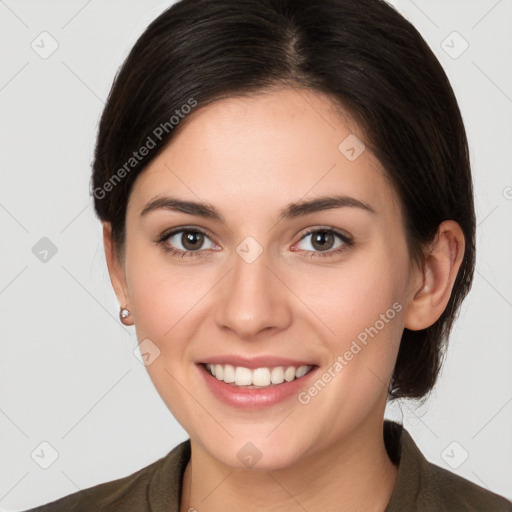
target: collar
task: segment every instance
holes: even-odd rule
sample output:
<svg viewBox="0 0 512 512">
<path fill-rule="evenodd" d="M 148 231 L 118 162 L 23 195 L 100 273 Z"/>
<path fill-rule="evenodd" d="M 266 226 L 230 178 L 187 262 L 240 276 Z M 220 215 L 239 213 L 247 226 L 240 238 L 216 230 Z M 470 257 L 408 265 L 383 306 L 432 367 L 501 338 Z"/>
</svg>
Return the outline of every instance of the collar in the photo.
<svg viewBox="0 0 512 512">
<path fill-rule="evenodd" d="M 384 440 L 388 454 L 393 463 L 398 466 L 398 476 L 391 497 L 384 512 L 401 512 L 405 510 L 417 510 L 418 504 L 428 497 L 429 507 L 433 510 L 441 510 L 437 501 L 437 495 L 431 473 L 431 465 L 421 452 L 408 432 L 404 429 L 403 425 L 389 420 L 384 420 Z"/>
<path fill-rule="evenodd" d="M 436 510 L 436 495 L 431 474 L 431 467 L 409 434 L 401 424 L 388 420 L 384 420 L 383 430 L 385 445 L 389 456 L 393 463 L 398 466 L 397 480 L 385 512 L 400 512 L 404 510 L 415 510 L 418 505 L 418 500 L 424 497 L 430 497 L 429 504 Z M 163 459 L 151 479 L 148 492 L 151 512 L 179 512 L 182 486 L 184 473 L 191 456 L 191 446 L 189 438 L 178 445 Z M 168 496 L 170 500 L 166 503 L 162 502 L 161 496 Z"/>
</svg>

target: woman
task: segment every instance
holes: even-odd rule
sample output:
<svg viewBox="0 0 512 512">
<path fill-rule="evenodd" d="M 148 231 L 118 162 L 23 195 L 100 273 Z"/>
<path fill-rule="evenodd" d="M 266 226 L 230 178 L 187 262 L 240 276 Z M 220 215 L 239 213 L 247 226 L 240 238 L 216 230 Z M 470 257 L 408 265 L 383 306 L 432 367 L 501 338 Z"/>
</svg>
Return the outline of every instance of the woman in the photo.
<svg viewBox="0 0 512 512">
<path fill-rule="evenodd" d="M 158 393 L 191 438 L 158 461 L 125 478 L 92 487 L 33 510 L 167 510 L 171 511 L 252 510 L 348 510 L 382 511 L 417 510 L 512 511 L 509 501 L 426 461 L 403 426 L 383 419 L 387 400 L 425 397 L 436 383 L 445 344 L 457 312 L 470 287 L 475 264 L 475 217 L 467 140 L 456 99 L 441 66 L 416 30 L 382 0 L 213 0 L 181 0 L 157 18 L 138 40 L 117 76 L 101 120 L 95 154 L 92 189 L 97 214 L 102 221 L 107 264 L 120 307 L 120 322 L 135 326 L 144 362 Z"/>
</svg>

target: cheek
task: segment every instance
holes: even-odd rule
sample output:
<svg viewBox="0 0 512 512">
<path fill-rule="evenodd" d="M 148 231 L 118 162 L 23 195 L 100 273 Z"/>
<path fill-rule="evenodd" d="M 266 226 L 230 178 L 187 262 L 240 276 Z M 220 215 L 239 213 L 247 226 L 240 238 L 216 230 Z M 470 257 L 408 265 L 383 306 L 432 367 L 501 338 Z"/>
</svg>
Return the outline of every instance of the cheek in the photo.
<svg viewBox="0 0 512 512">
<path fill-rule="evenodd" d="M 369 407 L 383 392 L 393 371 L 403 328 L 404 294 L 408 275 L 402 270 L 408 266 L 407 251 L 399 246 L 392 251 L 382 246 L 381 251 L 375 248 L 348 261 L 337 270 L 322 268 L 309 273 L 300 286 L 297 279 L 297 293 L 321 321 L 316 323 L 318 332 L 323 332 L 322 338 L 328 350 L 328 360 L 324 361 L 325 366 L 331 369 L 331 377 L 326 376 L 327 380 L 332 379 L 334 393 L 325 393 L 320 400 L 327 407 L 331 406 L 340 411 L 348 409 L 340 408 L 338 400 L 341 396 L 347 408 L 350 402 L 355 406 L 350 408 L 353 412 L 362 407 Z"/>
<path fill-rule="evenodd" d="M 189 379 L 189 372 L 191 368 L 190 347 L 193 346 L 194 334 L 201 322 L 207 303 L 205 296 L 212 287 L 214 276 L 210 280 L 204 271 L 200 272 L 191 268 L 170 263 L 165 255 L 157 255 L 155 251 L 136 250 L 135 246 L 126 261 L 126 267 L 131 306 L 134 314 L 137 337 L 140 343 L 148 339 L 158 347 L 158 355 L 146 368 L 155 388 L 177 421 L 189 432 L 194 428 L 194 401 L 189 398 L 198 394 L 197 382 Z"/>
<path fill-rule="evenodd" d="M 200 310 L 201 299 L 212 285 L 203 271 L 199 272 L 192 267 L 176 265 L 168 261 L 169 256 L 154 247 L 145 251 L 134 246 L 126 261 L 127 282 L 130 296 L 130 302 L 135 320 L 137 332 L 139 340 L 148 337 L 163 349 L 164 342 L 173 341 L 172 345 L 175 351 L 179 346 L 180 340 L 184 338 L 182 330 L 193 316 Z"/>
<path fill-rule="evenodd" d="M 385 327 L 389 325 L 388 316 L 396 324 L 395 320 L 402 317 L 396 314 L 398 309 L 402 309 L 403 294 L 407 278 L 402 269 L 406 267 L 406 258 L 401 258 L 399 250 L 393 254 L 388 254 L 384 251 L 367 252 L 335 267 L 318 267 L 295 276 L 293 289 L 324 326 L 322 330 L 327 337 L 329 333 L 338 341 L 339 347 L 335 341 L 333 348 L 343 349 L 345 343 L 376 323 L 379 330 L 384 330 L 381 319 L 384 314 Z M 392 306 L 398 302 L 402 307 Z"/>
</svg>

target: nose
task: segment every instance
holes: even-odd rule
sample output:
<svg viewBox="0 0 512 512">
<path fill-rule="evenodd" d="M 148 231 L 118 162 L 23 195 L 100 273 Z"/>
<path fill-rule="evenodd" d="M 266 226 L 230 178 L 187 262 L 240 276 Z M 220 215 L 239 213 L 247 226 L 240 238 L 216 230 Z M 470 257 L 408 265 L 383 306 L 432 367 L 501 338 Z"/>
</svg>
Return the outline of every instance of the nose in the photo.
<svg viewBox="0 0 512 512">
<path fill-rule="evenodd" d="M 268 333 L 285 329 L 290 325 L 292 317 L 290 304 L 291 292 L 284 283 L 282 278 L 271 266 L 265 250 L 255 261 L 248 262 L 237 254 L 234 255 L 233 268 L 222 281 L 217 299 L 216 320 L 218 326 L 222 329 L 228 329 L 234 332 L 239 337 L 245 339 L 254 339 L 263 331 Z"/>
</svg>

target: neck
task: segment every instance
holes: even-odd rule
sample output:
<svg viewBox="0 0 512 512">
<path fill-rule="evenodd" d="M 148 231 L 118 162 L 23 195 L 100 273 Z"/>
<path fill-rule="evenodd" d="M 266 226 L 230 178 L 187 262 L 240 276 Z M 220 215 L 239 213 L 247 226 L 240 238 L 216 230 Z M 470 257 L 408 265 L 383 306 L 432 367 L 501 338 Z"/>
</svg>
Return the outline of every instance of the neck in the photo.
<svg viewBox="0 0 512 512">
<path fill-rule="evenodd" d="M 393 491 L 398 471 L 388 457 L 383 437 L 382 419 L 369 424 L 359 426 L 332 445 L 320 451 L 314 451 L 289 468 L 272 471 L 260 471 L 244 469 L 233 469 L 220 463 L 191 440 L 191 458 L 184 475 L 182 491 L 181 512 L 193 511 L 208 512 L 215 510 L 241 510 L 254 511 L 264 509 L 271 512 L 277 512 L 302 509 L 310 512 L 330 510 L 384 512 Z"/>
</svg>

